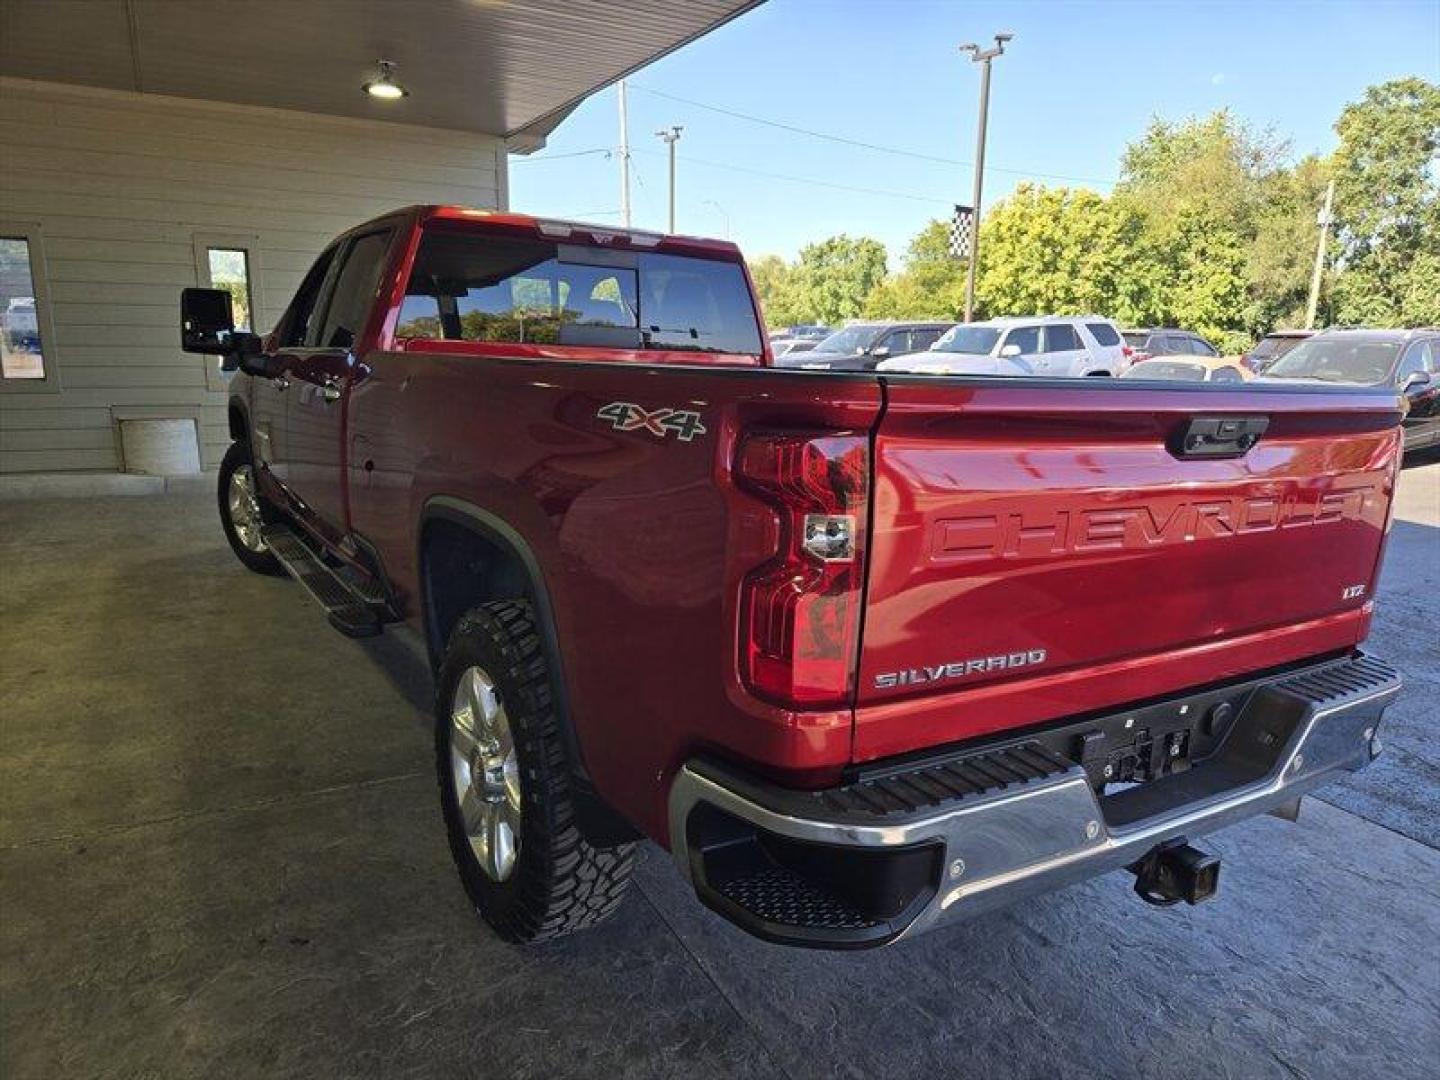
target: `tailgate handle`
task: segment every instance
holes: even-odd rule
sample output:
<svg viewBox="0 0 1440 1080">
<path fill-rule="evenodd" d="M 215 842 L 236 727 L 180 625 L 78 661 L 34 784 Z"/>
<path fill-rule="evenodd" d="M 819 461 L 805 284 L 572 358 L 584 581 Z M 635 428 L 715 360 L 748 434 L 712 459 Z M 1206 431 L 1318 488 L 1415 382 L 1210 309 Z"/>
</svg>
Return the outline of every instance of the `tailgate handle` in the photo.
<svg viewBox="0 0 1440 1080">
<path fill-rule="evenodd" d="M 1249 417 L 1193 417 L 1181 431 L 1171 451 L 1179 458 L 1225 458 L 1242 456 L 1258 442 L 1268 426 L 1268 417 L 1253 416 Z"/>
</svg>

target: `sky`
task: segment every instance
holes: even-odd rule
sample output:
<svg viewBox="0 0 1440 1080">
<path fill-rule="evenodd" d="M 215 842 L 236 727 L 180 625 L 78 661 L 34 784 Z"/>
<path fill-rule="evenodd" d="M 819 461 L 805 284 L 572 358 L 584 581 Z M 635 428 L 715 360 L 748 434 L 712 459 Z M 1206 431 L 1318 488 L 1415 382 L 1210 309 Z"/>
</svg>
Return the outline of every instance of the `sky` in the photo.
<svg viewBox="0 0 1440 1080">
<path fill-rule="evenodd" d="M 1289 140 L 1294 158 L 1335 149 L 1334 119 L 1371 84 L 1416 75 L 1440 82 L 1440 0 L 1300 0 L 986 3 L 930 0 L 772 0 L 636 73 L 628 82 L 633 226 L 664 230 L 667 210 L 666 148 L 654 132 L 677 123 L 684 129 L 677 147 L 677 232 L 733 238 L 750 258 L 773 253 L 792 259 L 805 244 L 841 233 L 884 241 L 895 267 L 908 242 L 927 222 L 971 201 L 980 72 L 957 45 L 1013 31 L 1006 53 L 993 62 L 984 202 L 987 206 L 1025 180 L 1111 190 L 1124 147 L 1156 116 L 1174 120 L 1227 108 L 1246 123 Z M 510 158 L 510 203 L 518 211 L 619 225 L 618 97 L 611 87 L 583 103 L 535 154 Z M 853 141 L 827 140 L 729 115 L 735 113 Z M 904 155 L 858 147 L 854 141 L 902 150 Z"/>
</svg>

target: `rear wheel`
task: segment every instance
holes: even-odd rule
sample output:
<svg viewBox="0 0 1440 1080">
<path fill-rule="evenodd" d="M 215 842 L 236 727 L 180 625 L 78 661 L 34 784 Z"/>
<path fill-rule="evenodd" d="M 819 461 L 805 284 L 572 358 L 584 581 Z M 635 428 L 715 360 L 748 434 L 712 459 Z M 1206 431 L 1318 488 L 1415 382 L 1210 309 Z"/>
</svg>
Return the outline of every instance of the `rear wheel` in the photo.
<svg viewBox="0 0 1440 1080">
<path fill-rule="evenodd" d="M 242 440 L 231 444 L 221 463 L 218 479 L 218 503 L 224 533 L 237 557 L 251 570 L 267 574 L 280 574 L 281 566 L 264 543 L 261 533 L 262 526 L 275 520 L 276 514 L 259 491 L 249 448 Z"/>
<path fill-rule="evenodd" d="M 586 841 L 576 824 L 571 781 L 548 667 L 529 604 L 504 600 L 475 607 L 459 620 L 448 643 L 437 687 L 435 751 L 442 808 L 451 850 L 464 887 L 480 915 L 505 939 L 524 942 L 557 937 L 599 923 L 619 906 L 634 862 L 634 844 L 598 847 Z"/>
</svg>

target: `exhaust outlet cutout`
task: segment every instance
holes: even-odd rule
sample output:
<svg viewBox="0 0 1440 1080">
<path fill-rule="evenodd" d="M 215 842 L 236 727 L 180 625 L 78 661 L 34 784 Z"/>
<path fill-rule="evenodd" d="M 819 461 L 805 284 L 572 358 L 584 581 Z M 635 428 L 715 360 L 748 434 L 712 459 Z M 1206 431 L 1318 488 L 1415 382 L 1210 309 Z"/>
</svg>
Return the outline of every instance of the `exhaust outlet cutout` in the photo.
<svg viewBox="0 0 1440 1080">
<path fill-rule="evenodd" d="M 1217 893 L 1221 865 L 1219 857 L 1201 852 L 1181 839 L 1157 846 L 1128 868 L 1136 877 L 1134 890 L 1146 902 L 1155 906 L 1169 907 L 1181 901 L 1192 905 L 1211 899 Z"/>
</svg>

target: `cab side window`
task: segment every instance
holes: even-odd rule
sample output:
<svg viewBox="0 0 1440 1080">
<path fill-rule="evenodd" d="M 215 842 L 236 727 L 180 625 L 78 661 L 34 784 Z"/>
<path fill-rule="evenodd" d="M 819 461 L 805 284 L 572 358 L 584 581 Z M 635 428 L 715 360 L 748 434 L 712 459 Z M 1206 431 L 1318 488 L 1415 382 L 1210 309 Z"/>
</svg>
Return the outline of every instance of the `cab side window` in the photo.
<svg viewBox="0 0 1440 1080">
<path fill-rule="evenodd" d="M 351 349 L 362 332 L 380 280 L 393 231 L 386 230 L 360 236 L 352 242 L 337 276 L 328 302 L 320 335 L 311 344 L 323 348 Z"/>
<path fill-rule="evenodd" d="M 916 352 L 929 350 L 939 338 L 943 331 L 931 328 L 912 330 L 911 335 L 910 349 Z"/>
<path fill-rule="evenodd" d="M 291 348 L 302 347 L 312 331 L 318 331 L 318 298 L 339 246 L 332 246 L 319 257 L 306 275 L 285 316 L 279 342 L 282 347 Z"/>
<path fill-rule="evenodd" d="M 889 350 L 890 355 L 895 356 L 906 354 L 912 351 L 911 342 L 911 335 L 909 331 L 900 330 L 892 332 L 883 339 L 880 346 Z"/>
<path fill-rule="evenodd" d="M 1396 376 L 1397 384 L 1402 384 L 1413 374 L 1420 372 L 1433 373 L 1435 369 L 1435 360 L 1432 350 L 1432 343 L 1428 341 L 1420 341 L 1411 345 L 1402 359 Z"/>
</svg>

